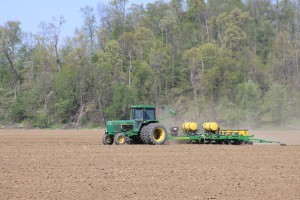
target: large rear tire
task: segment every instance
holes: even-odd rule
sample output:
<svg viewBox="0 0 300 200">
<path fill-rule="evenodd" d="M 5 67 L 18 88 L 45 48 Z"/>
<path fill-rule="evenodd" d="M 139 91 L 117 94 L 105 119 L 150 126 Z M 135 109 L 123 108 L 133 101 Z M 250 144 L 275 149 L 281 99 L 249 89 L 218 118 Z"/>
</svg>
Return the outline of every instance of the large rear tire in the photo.
<svg viewBox="0 0 300 200">
<path fill-rule="evenodd" d="M 102 143 L 105 145 L 112 145 L 114 141 L 114 137 L 112 136 L 110 136 L 106 134 L 104 134 L 102 138 Z"/>
<path fill-rule="evenodd" d="M 150 125 L 146 125 L 141 128 L 140 137 L 142 143 L 145 144 L 149 144 L 149 133 L 148 126 Z"/>
<path fill-rule="evenodd" d="M 167 138 L 167 132 L 164 126 L 161 125 L 157 123 L 153 123 L 145 126 L 141 129 L 140 137 L 144 144 L 150 144 L 159 145 L 164 144 Z"/>
<path fill-rule="evenodd" d="M 167 132 L 164 126 L 157 124 L 150 124 L 150 130 L 151 128 L 150 137 L 150 144 L 159 145 L 164 144 L 167 138 Z"/>
</svg>

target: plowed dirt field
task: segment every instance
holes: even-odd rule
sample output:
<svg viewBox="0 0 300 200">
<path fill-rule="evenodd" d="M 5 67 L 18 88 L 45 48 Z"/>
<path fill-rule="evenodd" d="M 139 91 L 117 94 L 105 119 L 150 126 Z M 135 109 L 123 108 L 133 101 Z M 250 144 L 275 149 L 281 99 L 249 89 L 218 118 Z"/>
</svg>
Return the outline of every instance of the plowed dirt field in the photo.
<svg viewBox="0 0 300 200">
<path fill-rule="evenodd" d="M 0 130 L 0 199 L 122 199 L 252 199 L 289 199 L 293 200 L 300 199 L 300 132 L 292 132 L 287 135 L 258 132 L 259 138 L 283 140 L 288 146 L 270 145 L 244 145 L 240 146 L 228 145 L 199 145 L 175 144 L 156 146 L 141 145 L 105 146 L 101 144 L 102 130 Z"/>
</svg>

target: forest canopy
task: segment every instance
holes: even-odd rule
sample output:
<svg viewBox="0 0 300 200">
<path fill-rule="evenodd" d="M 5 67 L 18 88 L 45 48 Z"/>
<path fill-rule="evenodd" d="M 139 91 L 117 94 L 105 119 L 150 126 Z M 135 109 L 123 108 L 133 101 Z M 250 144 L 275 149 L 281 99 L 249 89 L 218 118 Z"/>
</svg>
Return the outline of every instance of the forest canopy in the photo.
<svg viewBox="0 0 300 200">
<path fill-rule="evenodd" d="M 158 107 L 165 105 L 175 108 L 180 116 L 199 122 L 214 120 L 226 126 L 249 124 L 256 127 L 266 125 L 284 125 L 289 122 L 299 123 L 300 112 L 300 2 L 295 0 L 182 0 L 158 1 L 144 5 L 133 4 L 128 6 L 128 0 L 111 0 L 108 5 L 99 4 L 96 8 L 87 5 L 77 14 L 82 16 L 83 23 L 79 24 L 73 35 L 62 37 L 60 32 L 66 23 L 63 16 L 56 18 L 49 22 L 40 22 L 40 33 L 29 33 L 21 31 L 21 21 L 8 21 L 0 26 L 0 125 L 21 124 L 25 126 L 45 128 L 72 124 L 76 126 L 95 126 L 104 125 L 107 120 L 125 118 L 129 104 L 151 104 Z"/>
</svg>

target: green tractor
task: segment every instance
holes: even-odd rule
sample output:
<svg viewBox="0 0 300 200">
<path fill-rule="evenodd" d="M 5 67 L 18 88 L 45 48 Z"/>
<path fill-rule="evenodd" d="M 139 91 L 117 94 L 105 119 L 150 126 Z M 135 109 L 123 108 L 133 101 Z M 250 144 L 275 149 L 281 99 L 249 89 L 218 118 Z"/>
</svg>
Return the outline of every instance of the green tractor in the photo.
<svg viewBox="0 0 300 200">
<path fill-rule="evenodd" d="M 108 121 L 106 124 L 106 128 L 105 133 L 103 136 L 102 141 L 104 145 L 111 145 L 114 143 L 117 145 L 122 145 L 126 143 L 149 144 L 155 145 L 159 145 L 164 144 L 167 138 L 167 132 L 164 126 L 160 125 L 158 120 L 156 118 L 156 111 L 154 106 L 144 105 L 135 105 L 130 107 L 130 120 L 122 120 Z"/>
</svg>

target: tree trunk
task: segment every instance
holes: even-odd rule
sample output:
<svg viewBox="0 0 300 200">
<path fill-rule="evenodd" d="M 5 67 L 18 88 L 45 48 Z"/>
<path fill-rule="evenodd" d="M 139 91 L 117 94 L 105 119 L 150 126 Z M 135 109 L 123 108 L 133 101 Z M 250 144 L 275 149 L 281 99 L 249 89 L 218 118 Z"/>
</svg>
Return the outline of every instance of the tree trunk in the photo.
<svg viewBox="0 0 300 200">
<path fill-rule="evenodd" d="M 207 35 L 207 41 L 209 42 L 210 41 L 210 37 L 208 25 L 207 20 L 205 15 L 205 23 Z"/>
<path fill-rule="evenodd" d="M 132 59 L 131 52 L 129 52 L 129 59 L 130 65 L 128 71 L 129 79 L 128 77 L 128 82 L 129 92 L 131 89 L 131 77 L 132 63 Z"/>
<path fill-rule="evenodd" d="M 19 76 L 18 72 L 15 67 L 13 61 L 9 55 L 8 56 L 8 52 L 4 51 L 4 53 L 9 63 L 9 65 L 13 75 L 14 91 L 14 96 L 16 100 L 18 95 L 19 89 L 18 89 L 19 87 Z"/>
</svg>

